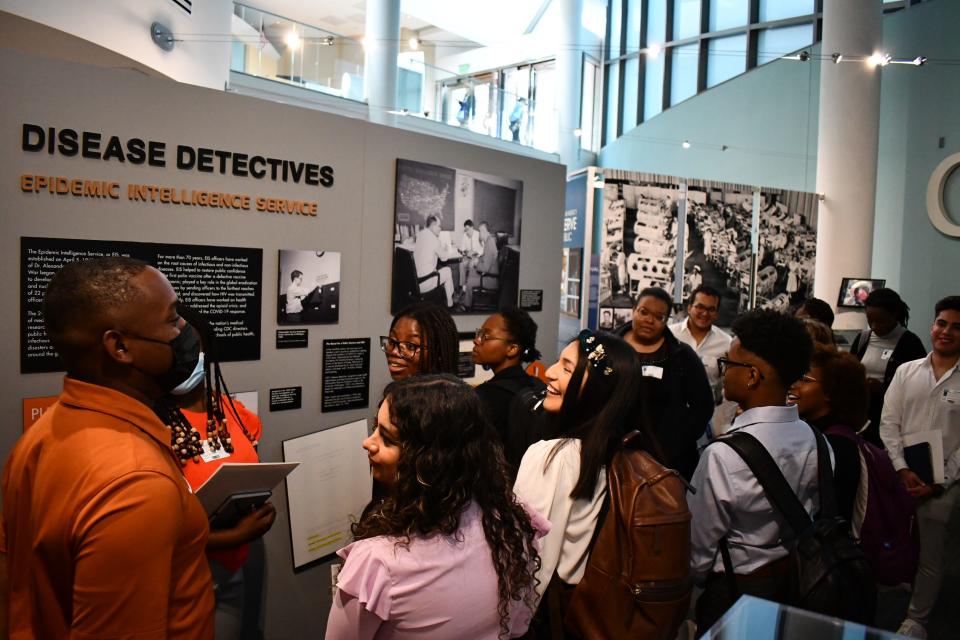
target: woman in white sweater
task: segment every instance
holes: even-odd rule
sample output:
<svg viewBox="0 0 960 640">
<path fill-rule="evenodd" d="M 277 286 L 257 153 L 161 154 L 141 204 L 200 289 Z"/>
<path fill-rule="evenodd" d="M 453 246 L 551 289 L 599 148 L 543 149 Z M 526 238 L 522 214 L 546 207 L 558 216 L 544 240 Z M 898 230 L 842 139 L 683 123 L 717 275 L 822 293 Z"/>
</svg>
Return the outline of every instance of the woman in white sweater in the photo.
<svg viewBox="0 0 960 640">
<path fill-rule="evenodd" d="M 563 606 L 570 591 L 582 578 L 607 490 L 605 469 L 619 447 L 623 436 L 637 428 L 643 435 L 645 449 L 658 451 L 652 435 L 641 415 L 636 389 L 642 371 L 633 349 L 618 336 L 585 330 L 561 352 L 559 360 L 546 373 L 548 384 L 541 410 L 548 414 L 550 438 L 532 444 L 523 456 L 514 489 L 518 497 L 550 521 L 551 530 L 541 541 L 538 595 L 543 595 L 552 579 L 560 582 L 554 588 L 561 596 L 557 599 L 542 599 L 536 615 L 541 624 L 530 627 L 533 637 L 549 637 L 546 620 L 563 618 L 544 611 L 549 606 Z"/>
</svg>

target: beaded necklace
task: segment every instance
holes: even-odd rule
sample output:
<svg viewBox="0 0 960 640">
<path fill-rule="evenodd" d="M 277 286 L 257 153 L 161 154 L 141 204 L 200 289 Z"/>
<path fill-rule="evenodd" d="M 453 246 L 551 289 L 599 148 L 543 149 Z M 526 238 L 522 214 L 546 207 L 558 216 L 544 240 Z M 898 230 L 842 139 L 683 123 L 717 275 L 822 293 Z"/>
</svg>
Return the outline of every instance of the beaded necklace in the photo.
<svg viewBox="0 0 960 640">
<path fill-rule="evenodd" d="M 243 433 L 253 445 L 257 446 L 258 442 L 247 429 L 239 415 L 227 388 L 218 362 L 206 361 L 205 366 L 205 374 L 206 438 L 209 448 L 215 451 L 222 449 L 228 453 L 233 453 L 234 449 L 221 399 L 226 398 L 232 413 Z M 178 406 L 169 398 L 158 405 L 160 416 L 171 432 L 171 449 L 183 467 L 190 461 L 200 464 L 205 447 L 199 433 L 195 430 Z"/>
</svg>

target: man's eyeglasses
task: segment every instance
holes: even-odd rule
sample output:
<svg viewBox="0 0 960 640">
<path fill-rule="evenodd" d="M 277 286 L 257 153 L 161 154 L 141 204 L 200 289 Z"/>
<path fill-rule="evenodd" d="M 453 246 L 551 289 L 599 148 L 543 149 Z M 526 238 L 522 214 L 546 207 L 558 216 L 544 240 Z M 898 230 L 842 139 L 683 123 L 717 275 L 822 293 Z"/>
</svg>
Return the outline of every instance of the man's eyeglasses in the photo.
<svg viewBox="0 0 960 640">
<path fill-rule="evenodd" d="M 490 335 L 486 333 L 484 329 L 481 328 L 476 330 L 475 335 L 475 341 L 482 344 L 488 341 L 498 340 L 506 342 L 511 342 L 511 340 Z"/>
<path fill-rule="evenodd" d="M 380 336 L 380 348 L 386 354 L 396 352 L 402 359 L 411 359 L 415 357 L 421 348 L 420 344 L 404 341 L 400 341 L 390 337 L 384 336 Z"/>
<path fill-rule="evenodd" d="M 765 379 L 764 374 L 753 364 L 745 362 L 731 360 L 725 357 L 718 357 L 717 362 L 720 376 L 723 376 L 730 367 L 745 367 L 755 369 L 761 380 Z"/>
<path fill-rule="evenodd" d="M 640 317 L 645 319 L 652 318 L 655 322 L 663 324 L 667 319 L 667 315 L 653 312 L 646 309 L 642 307 L 637 307 L 636 312 Z"/>
<path fill-rule="evenodd" d="M 692 309 L 698 312 L 706 313 L 711 315 L 717 313 L 718 309 L 716 306 L 706 306 L 699 303 L 692 305 Z"/>
</svg>

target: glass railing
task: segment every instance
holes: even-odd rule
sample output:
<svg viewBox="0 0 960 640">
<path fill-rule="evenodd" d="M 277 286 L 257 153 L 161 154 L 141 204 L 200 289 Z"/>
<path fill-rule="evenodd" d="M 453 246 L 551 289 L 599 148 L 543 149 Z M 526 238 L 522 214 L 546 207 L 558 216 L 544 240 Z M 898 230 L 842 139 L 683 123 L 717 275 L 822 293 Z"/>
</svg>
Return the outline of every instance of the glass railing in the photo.
<svg viewBox="0 0 960 640">
<path fill-rule="evenodd" d="M 478 77 L 466 77 L 427 62 L 425 51 L 402 51 L 398 57 L 398 104 L 393 113 L 435 121 L 483 135 L 553 153 L 557 151 L 559 117 L 553 105 L 552 65 L 538 72 L 538 94 L 550 96 L 549 104 L 528 98 L 523 91 L 507 91 L 498 85 L 505 75 L 496 70 Z M 302 23 L 235 1 L 232 23 L 231 71 L 286 83 L 307 89 L 365 103 L 364 78 L 364 53 L 361 41 Z M 529 81 L 522 88 L 529 89 Z"/>
<path fill-rule="evenodd" d="M 363 102 L 363 68 L 364 54 L 362 44 L 357 40 L 304 24 L 240 3 L 235 3 L 232 21 L 231 70 L 251 75 L 291 84 L 324 93 Z"/>
</svg>

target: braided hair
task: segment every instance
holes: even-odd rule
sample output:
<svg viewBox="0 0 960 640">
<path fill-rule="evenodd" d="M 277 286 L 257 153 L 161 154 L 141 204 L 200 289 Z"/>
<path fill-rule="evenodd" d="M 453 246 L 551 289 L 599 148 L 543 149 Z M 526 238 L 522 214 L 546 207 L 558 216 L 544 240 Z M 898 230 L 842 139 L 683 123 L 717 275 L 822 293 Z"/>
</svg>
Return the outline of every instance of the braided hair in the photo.
<svg viewBox="0 0 960 640">
<path fill-rule="evenodd" d="M 189 324 L 183 330 L 195 330 L 199 336 L 203 350 L 204 384 L 204 404 L 207 416 L 206 425 L 207 439 L 214 449 L 222 448 L 230 454 L 234 449 L 227 427 L 226 414 L 222 400 L 226 399 L 232 415 L 243 433 L 255 447 L 258 443 L 244 424 L 227 387 L 221 371 L 214 329 L 198 312 L 181 303 L 178 307 L 178 312 Z M 190 460 L 198 464 L 203 448 L 200 436 L 190 423 L 173 397 L 167 396 L 156 403 L 155 412 L 171 430 L 171 443 L 173 451 L 183 466 Z"/>
<path fill-rule="evenodd" d="M 498 314 L 502 317 L 508 333 L 520 348 L 520 362 L 533 362 L 540 359 L 542 355 L 535 345 L 538 327 L 536 323 L 526 311 L 510 306 L 499 310 Z"/>
<path fill-rule="evenodd" d="M 867 297 L 864 302 L 864 307 L 876 307 L 887 311 L 894 316 L 899 324 L 906 327 L 909 320 L 909 307 L 901 298 L 897 292 L 889 288 L 880 288 L 872 291 Z"/>
<path fill-rule="evenodd" d="M 435 304 L 426 302 L 416 302 L 402 309 L 394 316 L 390 326 L 392 331 L 401 318 L 412 318 L 417 322 L 422 333 L 424 345 L 420 361 L 420 373 L 445 373 L 456 374 L 459 351 L 459 340 L 456 326 L 452 317 L 446 309 Z"/>
</svg>

